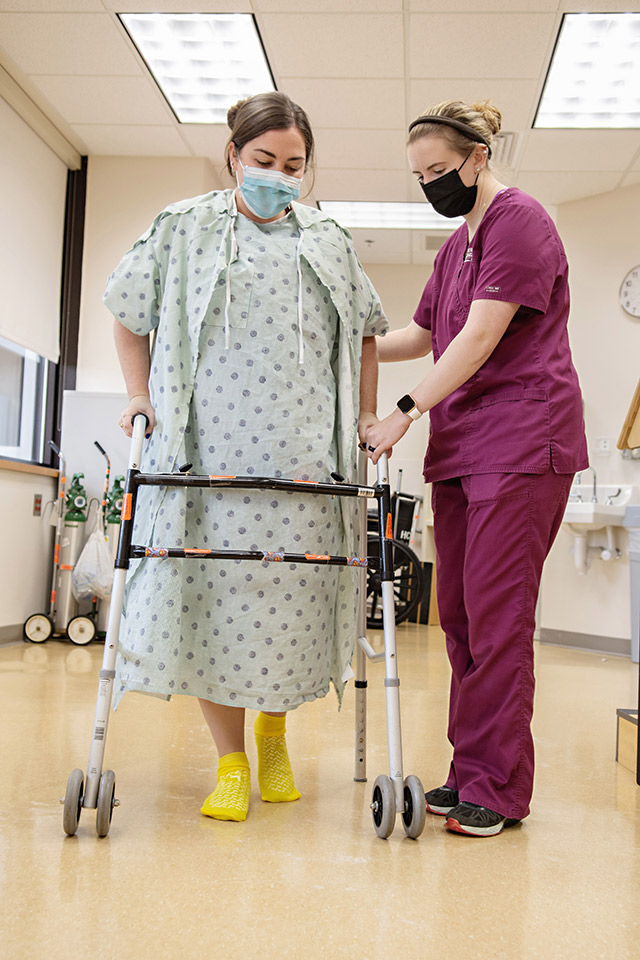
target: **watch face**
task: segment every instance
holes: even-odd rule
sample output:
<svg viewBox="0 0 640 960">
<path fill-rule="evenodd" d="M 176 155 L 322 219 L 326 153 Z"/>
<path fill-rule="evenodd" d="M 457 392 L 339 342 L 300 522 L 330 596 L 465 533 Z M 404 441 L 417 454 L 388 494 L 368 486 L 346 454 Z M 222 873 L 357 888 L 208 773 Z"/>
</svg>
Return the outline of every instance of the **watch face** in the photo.
<svg viewBox="0 0 640 960">
<path fill-rule="evenodd" d="M 408 394 L 402 397 L 398 400 L 397 405 L 401 412 L 407 414 L 415 407 L 415 403 L 412 397 Z"/>
<path fill-rule="evenodd" d="M 621 284 L 619 298 L 623 309 L 630 315 L 636 318 L 640 318 L 640 265 L 631 269 L 627 274 Z"/>
</svg>

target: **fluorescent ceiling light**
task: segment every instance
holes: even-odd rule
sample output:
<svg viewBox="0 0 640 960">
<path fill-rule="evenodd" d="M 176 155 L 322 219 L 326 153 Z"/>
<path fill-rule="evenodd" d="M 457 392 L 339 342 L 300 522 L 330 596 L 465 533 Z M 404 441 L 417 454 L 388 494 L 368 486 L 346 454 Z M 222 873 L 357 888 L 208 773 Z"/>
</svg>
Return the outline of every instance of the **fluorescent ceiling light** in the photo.
<svg viewBox="0 0 640 960">
<path fill-rule="evenodd" d="M 640 128 L 640 13 L 602 14 L 565 14 L 539 106 L 534 127 L 540 128 Z"/>
<path fill-rule="evenodd" d="M 275 87 L 253 16 L 249 14 L 118 14 L 172 109 L 181 123 L 226 123 L 227 109 L 239 100 L 257 93 L 272 91 Z"/>
<path fill-rule="evenodd" d="M 435 212 L 427 202 L 356 202 L 322 201 L 318 205 L 322 211 L 329 214 L 342 225 L 349 228 L 430 230 L 451 231 L 459 226 L 464 222 L 463 218 L 445 218 Z"/>
</svg>

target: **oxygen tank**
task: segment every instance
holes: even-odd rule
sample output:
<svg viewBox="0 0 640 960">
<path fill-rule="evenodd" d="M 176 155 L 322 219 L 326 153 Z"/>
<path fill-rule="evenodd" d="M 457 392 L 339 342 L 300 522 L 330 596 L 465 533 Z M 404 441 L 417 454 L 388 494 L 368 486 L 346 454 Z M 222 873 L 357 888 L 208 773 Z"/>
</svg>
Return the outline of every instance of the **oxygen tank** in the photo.
<svg viewBox="0 0 640 960">
<path fill-rule="evenodd" d="M 58 584 L 56 598 L 55 630 L 64 633 L 70 620 L 78 614 L 77 603 L 73 595 L 71 574 L 80 554 L 84 541 L 84 527 L 87 517 L 87 496 L 81 481 L 84 477 L 84 473 L 75 473 L 65 499 L 67 509 L 65 514 L 60 543 Z"/>
</svg>

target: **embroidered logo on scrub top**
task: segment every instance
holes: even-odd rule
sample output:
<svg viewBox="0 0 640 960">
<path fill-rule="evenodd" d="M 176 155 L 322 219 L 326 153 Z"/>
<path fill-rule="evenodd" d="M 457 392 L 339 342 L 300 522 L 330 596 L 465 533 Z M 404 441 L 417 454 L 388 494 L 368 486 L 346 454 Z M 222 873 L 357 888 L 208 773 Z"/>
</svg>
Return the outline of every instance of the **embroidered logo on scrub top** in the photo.
<svg viewBox="0 0 640 960">
<path fill-rule="evenodd" d="M 500 286 L 498 286 L 490 285 L 485 288 L 485 292 L 490 293 L 495 293 L 500 292 Z"/>
</svg>

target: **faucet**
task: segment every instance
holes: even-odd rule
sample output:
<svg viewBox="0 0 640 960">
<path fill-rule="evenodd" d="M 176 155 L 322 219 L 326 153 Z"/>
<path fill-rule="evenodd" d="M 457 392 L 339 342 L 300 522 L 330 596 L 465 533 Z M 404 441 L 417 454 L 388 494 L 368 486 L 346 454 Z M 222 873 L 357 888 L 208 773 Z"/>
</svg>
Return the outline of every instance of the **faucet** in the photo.
<svg viewBox="0 0 640 960">
<path fill-rule="evenodd" d="M 584 469 L 592 471 L 593 477 L 593 481 L 591 502 L 596 504 L 597 500 L 597 476 L 594 467 L 589 466 Z M 575 485 L 580 485 L 582 472 L 576 474 L 575 481 L 574 480 Z"/>
</svg>

